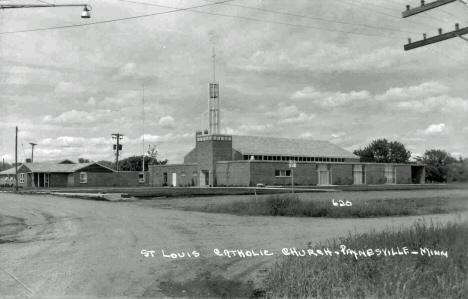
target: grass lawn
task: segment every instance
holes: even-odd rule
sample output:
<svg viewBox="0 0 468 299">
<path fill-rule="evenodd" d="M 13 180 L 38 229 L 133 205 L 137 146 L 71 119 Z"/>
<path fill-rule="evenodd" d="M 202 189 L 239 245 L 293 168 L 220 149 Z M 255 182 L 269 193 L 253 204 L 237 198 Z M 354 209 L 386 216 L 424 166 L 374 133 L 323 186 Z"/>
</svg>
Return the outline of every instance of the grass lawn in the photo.
<svg viewBox="0 0 468 299">
<path fill-rule="evenodd" d="M 435 225 L 431 223 L 418 222 L 409 228 L 362 234 L 332 240 L 312 246 L 306 246 L 303 251 L 296 249 L 299 253 L 306 252 L 305 256 L 288 255 L 280 257 L 266 278 L 262 294 L 268 298 L 468 298 L 468 223 L 449 223 L 445 225 Z M 383 249 L 404 252 L 403 246 L 408 249 L 409 254 L 383 255 Z M 307 253 L 309 249 L 315 253 L 329 249 L 333 255 L 312 255 Z M 344 255 L 342 245 L 346 246 Z M 425 250 L 432 250 L 432 255 Z M 346 249 L 354 251 L 349 253 Z"/>
<path fill-rule="evenodd" d="M 468 196 L 454 197 L 443 196 L 430 198 L 423 198 L 413 197 L 381 198 L 377 199 L 369 198 L 352 200 L 340 199 L 311 198 L 306 194 L 273 194 L 259 197 L 249 197 L 241 199 L 232 199 L 228 201 L 222 201 L 218 202 L 214 201 L 204 204 L 185 205 L 182 209 L 186 210 L 213 213 L 225 213 L 238 215 L 259 216 L 278 216 L 301 217 L 331 217 L 335 218 L 352 217 L 371 217 L 394 216 L 422 215 L 429 214 L 446 213 L 464 210 L 468 209 Z"/>
</svg>

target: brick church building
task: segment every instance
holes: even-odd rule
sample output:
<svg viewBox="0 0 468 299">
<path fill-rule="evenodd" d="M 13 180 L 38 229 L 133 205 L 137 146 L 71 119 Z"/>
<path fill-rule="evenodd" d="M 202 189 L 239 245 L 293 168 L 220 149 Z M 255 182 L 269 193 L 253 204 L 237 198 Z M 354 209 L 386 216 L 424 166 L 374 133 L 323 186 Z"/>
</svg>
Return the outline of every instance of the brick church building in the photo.
<svg viewBox="0 0 468 299">
<path fill-rule="evenodd" d="M 195 147 L 185 155 L 183 164 L 155 165 L 149 166 L 149 184 L 155 186 L 252 186 L 259 183 L 272 186 L 277 185 L 286 186 L 291 184 L 293 174 L 295 185 L 311 186 L 320 185 L 359 185 L 424 183 L 424 165 L 409 164 L 361 163 L 359 157 L 328 141 L 292 139 L 280 138 L 215 134 L 203 133 L 199 130 L 195 136 Z M 297 163 L 295 168 L 289 168 L 289 160 L 293 160 Z"/>
</svg>

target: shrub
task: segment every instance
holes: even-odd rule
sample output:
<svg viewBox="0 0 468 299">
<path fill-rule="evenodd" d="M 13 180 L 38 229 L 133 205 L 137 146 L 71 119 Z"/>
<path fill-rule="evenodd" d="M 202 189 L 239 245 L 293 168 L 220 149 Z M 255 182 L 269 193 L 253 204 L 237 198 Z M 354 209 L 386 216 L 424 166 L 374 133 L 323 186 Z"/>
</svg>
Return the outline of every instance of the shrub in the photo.
<svg viewBox="0 0 468 299">
<path fill-rule="evenodd" d="M 163 187 L 167 187 L 167 183 L 163 183 L 162 185 Z"/>
<path fill-rule="evenodd" d="M 302 208 L 302 202 L 297 196 L 289 195 L 278 195 L 274 194 L 267 197 L 266 202 L 267 208 L 268 206 L 269 215 L 274 216 L 293 216 L 300 212 Z"/>
<path fill-rule="evenodd" d="M 352 178 L 348 177 L 345 179 L 344 178 L 343 185 L 353 185 L 354 181 Z"/>
<path fill-rule="evenodd" d="M 388 181 L 387 180 L 385 177 L 381 177 L 380 179 L 379 177 L 378 184 L 384 184 Z"/>
<path fill-rule="evenodd" d="M 193 177 L 191 180 L 191 186 L 195 186 L 195 183 Z"/>
</svg>

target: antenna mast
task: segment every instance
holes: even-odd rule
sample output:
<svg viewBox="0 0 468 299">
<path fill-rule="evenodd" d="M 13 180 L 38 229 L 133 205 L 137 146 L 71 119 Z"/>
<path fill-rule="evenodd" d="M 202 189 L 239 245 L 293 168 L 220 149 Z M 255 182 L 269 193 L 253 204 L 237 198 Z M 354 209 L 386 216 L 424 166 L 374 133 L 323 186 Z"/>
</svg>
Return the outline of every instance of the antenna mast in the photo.
<svg viewBox="0 0 468 299">
<path fill-rule="evenodd" d="M 215 54 L 215 50 L 213 46 L 213 56 L 212 54 L 213 60 L 213 83 L 215 83 L 216 82 L 215 77 L 215 59 L 216 55 Z"/>
</svg>

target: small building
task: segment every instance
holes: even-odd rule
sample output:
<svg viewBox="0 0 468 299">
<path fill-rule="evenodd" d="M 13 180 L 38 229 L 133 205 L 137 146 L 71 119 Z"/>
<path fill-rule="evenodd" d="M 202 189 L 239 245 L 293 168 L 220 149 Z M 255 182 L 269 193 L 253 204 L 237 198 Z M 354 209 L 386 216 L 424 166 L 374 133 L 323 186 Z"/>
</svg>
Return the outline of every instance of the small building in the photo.
<svg viewBox="0 0 468 299">
<path fill-rule="evenodd" d="M 149 165 L 149 172 L 150 185 L 157 186 L 252 186 L 261 183 L 267 185 L 291 185 L 293 180 L 295 185 L 306 185 L 310 186 L 321 185 L 362 185 L 385 184 L 419 184 L 424 183 L 425 174 L 424 165 L 417 164 L 375 163 L 361 163 L 359 157 L 328 141 L 248 136 L 241 136 L 221 134 L 203 134 L 198 130 L 195 139 L 195 147 L 185 155 L 183 164 L 163 165 Z M 295 161 L 295 167 L 291 168 L 289 164 L 290 160 Z"/>
<path fill-rule="evenodd" d="M 97 163 L 84 163 L 76 164 L 69 160 L 57 160 L 35 163 L 26 163 L 18 167 L 18 186 L 25 188 L 45 188 L 68 187 L 102 187 L 143 186 L 146 184 L 145 173 L 141 172 L 127 171 L 117 172 L 114 170 Z M 12 184 L 15 185 L 14 179 L 16 170 L 13 168 L 0 173 L 0 175 L 7 175 L 12 178 Z"/>
</svg>

